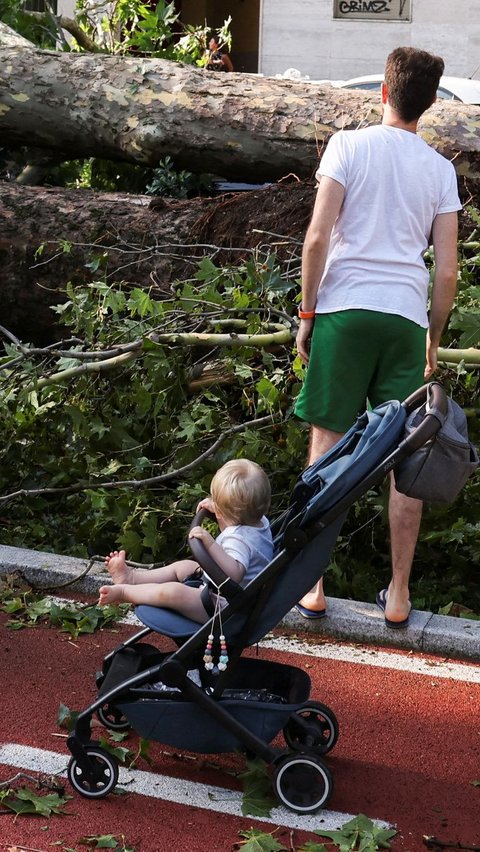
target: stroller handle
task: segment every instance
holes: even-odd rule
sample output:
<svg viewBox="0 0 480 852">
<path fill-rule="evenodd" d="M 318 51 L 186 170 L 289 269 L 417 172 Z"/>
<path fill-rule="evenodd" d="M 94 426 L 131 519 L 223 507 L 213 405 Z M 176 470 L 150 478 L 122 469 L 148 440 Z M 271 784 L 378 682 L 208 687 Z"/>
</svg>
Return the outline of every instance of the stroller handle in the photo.
<svg viewBox="0 0 480 852">
<path fill-rule="evenodd" d="M 218 587 L 222 584 L 222 594 L 229 602 L 237 593 L 242 591 L 242 588 L 224 572 L 211 556 L 200 539 L 189 537 L 188 541 L 192 554 L 209 579 Z M 190 525 L 189 532 L 193 527 L 200 526 L 206 518 L 215 519 L 214 514 L 205 509 L 201 509 L 195 515 Z"/>
<path fill-rule="evenodd" d="M 408 397 L 403 403 L 407 416 L 421 406 L 426 405 L 425 415 L 422 421 L 410 434 L 404 443 L 412 454 L 435 436 L 443 424 L 448 412 L 448 397 L 442 386 L 437 382 L 430 382 L 420 388 Z"/>
</svg>

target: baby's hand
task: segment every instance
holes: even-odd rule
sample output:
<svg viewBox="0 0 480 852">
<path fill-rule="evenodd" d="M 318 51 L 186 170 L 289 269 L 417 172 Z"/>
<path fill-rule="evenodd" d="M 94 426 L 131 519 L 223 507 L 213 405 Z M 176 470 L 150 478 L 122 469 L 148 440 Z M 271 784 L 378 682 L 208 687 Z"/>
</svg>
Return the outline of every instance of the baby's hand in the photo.
<svg viewBox="0 0 480 852">
<path fill-rule="evenodd" d="M 206 497 L 200 501 L 197 507 L 196 512 L 198 513 L 201 509 L 205 509 L 215 515 L 214 503 L 211 497 Z"/>
<path fill-rule="evenodd" d="M 189 533 L 189 538 L 196 538 L 200 540 L 208 551 L 215 540 L 207 530 L 200 526 L 196 526 L 191 529 Z"/>
</svg>

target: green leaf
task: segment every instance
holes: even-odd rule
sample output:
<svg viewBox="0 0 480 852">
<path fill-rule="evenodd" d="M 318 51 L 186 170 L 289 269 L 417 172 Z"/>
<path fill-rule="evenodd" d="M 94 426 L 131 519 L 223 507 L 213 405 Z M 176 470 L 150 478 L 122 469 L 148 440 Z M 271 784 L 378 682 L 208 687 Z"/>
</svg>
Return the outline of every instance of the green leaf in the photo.
<svg viewBox="0 0 480 852">
<path fill-rule="evenodd" d="M 118 849 L 118 843 L 115 835 L 111 834 L 103 835 L 87 836 L 80 839 L 80 843 L 87 845 L 91 845 L 94 849 L 103 848 L 109 848 Z"/>
<path fill-rule="evenodd" d="M 247 379 L 247 380 L 251 378 L 253 374 L 253 369 L 248 365 L 240 363 L 234 365 L 234 370 L 236 375 L 240 378 Z"/>
<path fill-rule="evenodd" d="M 200 281 L 209 281 L 213 278 L 217 278 L 219 275 L 219 269 L 215 265 L 208 257 L 205 257 L 199 262 L 197 271 L 195 277 Z"/>
<path fill-rule="evenodd" d="M 94 835 L 81 838 L 79 842 L 84 845 L 88 845 L 95 849 L 106 848 L 114 849 L 117 852 L 135 852 L 135 849 L 125 843 L 125 839 L 123 835 L 121 835 L 121 839 L 118 839 L 118 835 L 108 834 L 106 835 Z"/>
<path fill-rule="evenodd" d="M 392 845 L 388 842 L 398 833 L 395 829 L 391 829 L 383 828 L 385 829 L 380 829 L 374 834 L 373 841 L 377 844 L 379 849 L 390 849 Z"/>
<path fill-rule="evenodd" d="M 106 729 L 108 730 L 108 734 L 110 738 L 113 742 L 122 742 L 129 737 L 129 732 L 114 731 L 110 729 Z"/>
<path fill-rule="evenodd" d="M 120 547 L 126 551 L 133 558 L 141 553 L 142 549 L 142 540 L 140 535 L 133 529 L 128 529 L 123 532 L 120 537 Z"/>
<path fill-rule="evenodd" d="M 134 288 L 131 293 L 129 298 L 127 304 L 132 316 L 138 316 L 142 318 L 149 315 L 157 315 L 163 310 L 159 303 L 153 301 L 147 292 L 138 288 Z"/>
<path fill-rule="evenodd" d="M 112 459 L 109 463 L 104 469 L 104 476 L 109 477 L 116 473 L 123 467 L 123 462 L 119 459 Z M 96 496 L 95 492 L 91 492 L 91 500 Z M 97 495 L 102 497 L 103 501 L 105 499 L 103 495 Z"/>
<path fill-rule="evenodd" d="M 461 329 L 461 334 L 458 343 L 459 348 L 466 348 L 478 346 L 480 342 L 480 311 L 457 307 L 454 311 L 450 323 L 450 327 L 454 329 Z"/>
<path fill-rule="evenodd" d="M 2 805 L 13 811 L 18 815 L 25 815 L 29 814 L 45 816 L 50 816 L 52 813 L 61 815 L 66 813 L 62 808 L 72 796 L 61 796 L 55 793 L 44 794 L 40 795 L 30 788 L 23 787 L 15 791 L 10 791 L 6 798 L 2 798 Z"/>
<path fill-rule="evenodd" d="M 272 834 L 266 833 L 256 829 L 252 829 L 239 832 L 239 836 L 245 839 L 245 842 L 240 844 L 240 848 L 245 852 L 282 852 L 287 848 L 275 839 Z"/>
<path fill-rule="evenodd" d="M 27 603 L 26 607 L 26 611 L 29 619 L 34 622 L 40 618 L 49 614 L 51 609 L 51 598 L 44 598 L 42 599 L 37 599 Z"/>
<path fill-rule="evenodd" d="M 279 397 L 279 392 L 277 388 L 270 380 L 264 377 L 257 382 L 256 387 L 258 393 L 268 405 L 274 405 L 277 401 Z"/>
<path fill-rule="evenodd" d="M 180 420 L 181 427 L 178 431 L 177 434 L 179 438 L 184 438 L 188 441 L 191 441 L 197 432 L 198 430 L 198 420 L 194 420 L 188 412 L 185 412 L 180 415 L 179 421 Z"/>
<path fill-rule="evenodd" d="M 143 759 L 150 765 L 154 762 L 150 754 L 151 744 L 149 740 L 142 738 L 140 738 L 139 742 L 139 746 L 138 757 Z"/>
<path fill-rule="evenodd" d="M 146 550 L 154 551 L 157 544 L 159 535 L 158 528 L 158 517 L 156 512 L 147 512 L 141 520 L 141 527 L 143 534 L 143 545 Z"/>
<path fill-rule="evenodd" d="M 23 600 L 17 597 L 10 600 L 4 601 L 2 604 L 2 609 L 5 613 L 9 614 L 13 614 L 20 611 L 23 611 L 25 608 Z"/>
<path fill-rule="evenodd" d="M 243 784 L 242 812 L 244 815 L 261 816 L 270 816 L 271 809 L 276 806 L 276 800 L 273 794 L 271 780 L 266 763 L 260 759 L 256 759 L 251 761 L 247 761 L 247 770 L 238 776 Z"/>
<path fill-rule="evenodd" d="M 57 714 L 57 718 L 56 722 L 59 727 L 70 731 L 74 728 L 77 717 L 78 718 L 80 711 L 73 711 L 67 706 L 61 703 Z"/>
<path fill-rule="evenodd" d="M 135 389 L 135 391 L 132 397 L 132 403 L 135 407 L 139 417 L 148 414 L 152 404 L 152 394 L 142 385 L 138 385 Z"/>
<path fill-rule="evenodd" d="M 320 836 L 329 838 L 338 844 L 340 852 L 375 852 L 380 849 L 388 849 L 392 847 L 388 841 L 398 833 L 395 829 L 383 828 L 378 827 L 367 817 L 363 814 L 360 814 L 343 825 L 341 829 L 331 831 L 323 829 L 314 831 Z"/>
<path fill-rule="evenodd" d="M 127 759 L 133 755 L 132 751 L 128 748 L 120 746 L 114 746 L 108 741 L 105 738 L 101 737 L 99 742 L 100 746 L 116 758 L 120 763 L 125 763 Z"/>
<path fill-rule="evenodd" d="M 118 844 L 115 836 L 111 835 L 104 835 L 96 838 L 96 848 L 117 848 Z"/>
</svg>

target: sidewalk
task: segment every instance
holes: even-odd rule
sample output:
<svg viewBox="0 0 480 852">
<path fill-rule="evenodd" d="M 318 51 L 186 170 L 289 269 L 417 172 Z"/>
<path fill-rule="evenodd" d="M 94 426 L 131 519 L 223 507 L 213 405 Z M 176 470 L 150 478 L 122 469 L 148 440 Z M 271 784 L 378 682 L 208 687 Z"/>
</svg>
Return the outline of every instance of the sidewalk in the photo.
<svg viewBox="0 0 480 852">
<path fill-rule="evenodd" d="M 480 662 L 480 621 L 435 615 L 430 612 L 412 610 L 407 628 L 396 630 L 386 628 L 383 614 L 375 604 L 328 597 L 328 617 L 315 621 L 302 618 L 293 608 L 280 623 L 285 627 L 324 638 L 362 644 L 380 645 L 422 652 L 456 659 Z M 62 584 L 65 591 L 80 592 L 93 596 L 105 581 L 106 576 L 102 563 L 95 563 L 87 575 L 88 560 L 37 551 L 0 545 L 0 575 L 19 570 L 26 580 L 40 591 L 43 587 L 52 593 L 62 595 Z M 81 577 L 73 584 L 69 584 L 75 577 Z"/>
</svg>

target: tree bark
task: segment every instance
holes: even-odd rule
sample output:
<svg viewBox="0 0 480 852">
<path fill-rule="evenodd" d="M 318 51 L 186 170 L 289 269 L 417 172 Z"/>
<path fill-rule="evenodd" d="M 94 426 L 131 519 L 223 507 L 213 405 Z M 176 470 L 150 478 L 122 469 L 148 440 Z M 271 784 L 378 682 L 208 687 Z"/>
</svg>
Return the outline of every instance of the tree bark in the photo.
<svg viewBox="0 0 480 852">
<path fill-rule="evenodd" d="M 155 298 L 170 294 L 173 281 L 193 278 L 202 257 L 210 256 L 217 265 L 242 263 L 253 251 L 275 251 L 292 281 L 300 276 L 300 253 L 315 196 L 315 182 L 286 181 L 249 192 L 225 194 L 216 198 L 196 198 L 184 201 L 155 197 L 66 189 L 22 186 L 14 183 L 0 183 L 0 322 L 22 339 L 44 345 L 59 337 L 56 316 L 49 307 L 64 301 L 66 282 L 81 285 L 105 275 L 112 284 L 126 282 L 132 286 L 151 288 Z M 460 238 L 466 239 L 476 224 L 465 209 L 460 217 Z"/>
<path fill-rule="evenodd" d="M 206 254 L 218 264 L 238 262 L 255 247 L 269 246 L 291 264 L 292 276 L 298 276 L 298 257 L 311 212 L 315 190 L 313 184 L 292 182 L 276 184 L 257 191 L 184 201 L 81 190 L 25 187 L 12 183 L 0 183 L 0 315 L 2 323 L 24 341 L 45 344 L 59 337 L 62 332 L 54 328 L 56 316 L 49 307 L 65 300 L 64 289 L 68 280 L 78 286 L 106 274 L 109 283 L 126 282 L 133 286 L 152 287 L 155 298 L 170 292 L 173 280 L 194 277 L 199 260 Z"/>
<path fill-rule="evenodd" d="M 311 178 L 326 141 L 334 131 L 381 121 L 379 95 L 249 74 L 215 74 L 198 68 L 159 59 L 56 52 L 20 47 L 0 47 L 0 110 L 3 146 L 31 146 L 57 151 L 66 159 L 94 157 L 127 161 L 154 166 L 169 153 L 178 167 L 243 180 L 275 180 L 292 172 L 300 178 Z M 458 174 L 475 180 L 480 178 L 480 107 L 440 101 L 423 117 L 419 130 L 429 143 L 455 162 Z"/>
</svg>

